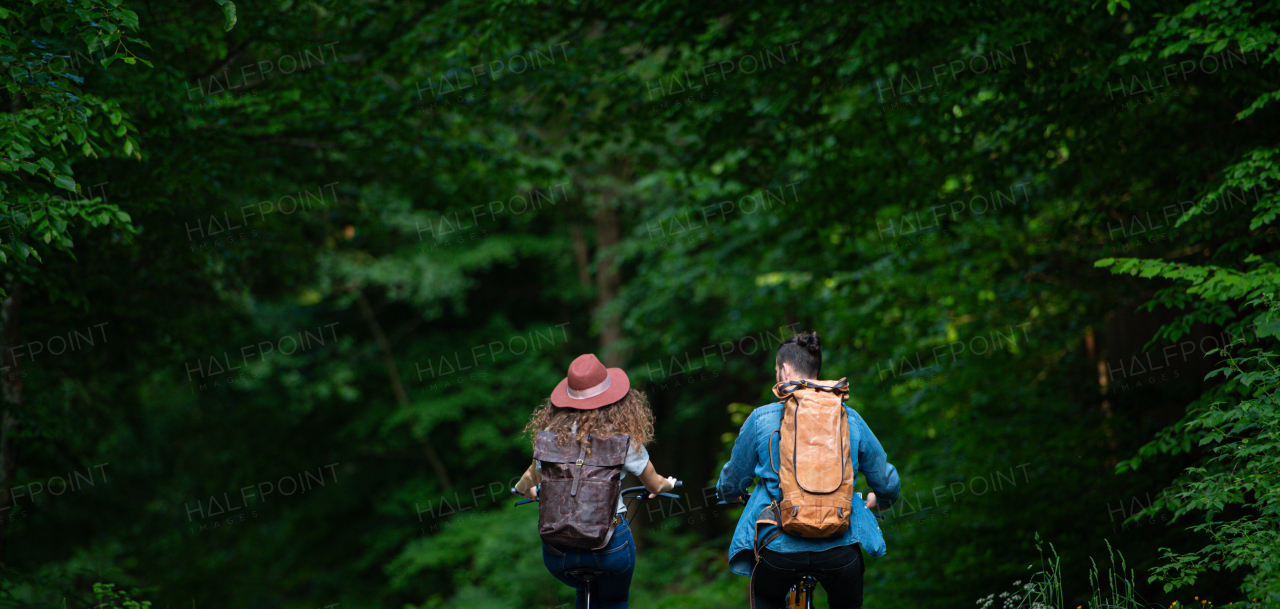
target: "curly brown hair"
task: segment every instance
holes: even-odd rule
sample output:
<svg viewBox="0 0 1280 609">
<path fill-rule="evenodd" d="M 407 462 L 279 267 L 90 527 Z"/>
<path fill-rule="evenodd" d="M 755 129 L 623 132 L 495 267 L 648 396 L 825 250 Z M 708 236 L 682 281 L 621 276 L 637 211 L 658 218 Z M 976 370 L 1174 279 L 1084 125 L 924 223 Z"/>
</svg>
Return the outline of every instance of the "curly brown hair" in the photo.
<svg viewBox="0 0 1280 609">
<path fill-rule="evenodd" d="M 623 435 L 630 435 L 633 445 L 644 446 L 653 442 L 654 428 L 654 418 L 645 394 L 633 388 L 621 400 L 596 409 L 586 410 L 556 407 L 547 398 L 534 413 L 523 431 L 530 436 L 531 443 L 536 443 L 537 433 L 543 429 L 557 433 L 557 444 L 561 446 L 567 444 L 570 438 L 581 444 L 587 434 L 602 438 Z M 576 435 L 572 432 L 575 421 L 577 425 Z M 585 446 L 590 452 L 590 444 Z"/>
</svg>

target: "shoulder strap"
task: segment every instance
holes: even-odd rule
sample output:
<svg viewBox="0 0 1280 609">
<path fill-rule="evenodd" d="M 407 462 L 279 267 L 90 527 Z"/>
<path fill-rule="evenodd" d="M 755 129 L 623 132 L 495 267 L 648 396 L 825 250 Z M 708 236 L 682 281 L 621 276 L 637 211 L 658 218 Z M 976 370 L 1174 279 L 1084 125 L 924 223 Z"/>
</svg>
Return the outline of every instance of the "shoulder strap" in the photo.
<svg viewBox="0 0 1280 609">
<path fill-rule="evenodd" d="M 781 535 L 782 531 L 780 527 L 764 540 L 759 542 L 759 536 L 761 527 L 768 524 L 778 525 L 779 521 L 777 501 L 771 501 L 771 503 L 761 510 L 754 527 L 753 544 L 753 550 L 755 558 L 749 583 L 749 601 L 751 609 L 755 609 L 754 582 L 754 576 L 761 558 L 761 552 L 766 546 Z"/>
<path fill-rule="evenodd" d="M 573 482 L 570 494 L 570 496 L 576 496 L 582 474 L 582 470 L 584 465 L 584 460 L 586 449 L 586 444 L 584 443 L 580 445 L 579 456 L 575 463 L 575 468 L 573 471 Z"/>
<path fill-rule="evenodd" d="M 781 442 L 781 434 L 780 436 L 781 427 L 771 433 L 767 441 L 767 445 L 766 447 L 768 454 L 770 466 L 773 471 L 780 476 L 779 465 L 774 464 L 772 447 L 773 445 L 773 437 L 776 435 L 779 439 L 779 451 L 781 451 L 780 440 Z"/>
</svg>

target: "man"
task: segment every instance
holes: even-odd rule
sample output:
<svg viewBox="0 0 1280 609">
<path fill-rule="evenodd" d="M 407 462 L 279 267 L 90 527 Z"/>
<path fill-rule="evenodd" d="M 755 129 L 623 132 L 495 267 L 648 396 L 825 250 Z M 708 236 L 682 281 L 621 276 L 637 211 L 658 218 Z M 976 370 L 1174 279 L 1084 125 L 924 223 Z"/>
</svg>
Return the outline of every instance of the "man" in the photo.
<svg viewBox="0 0 1280 609">
<path fill-rule="evenodd" d="M 887 509 L 897 500 L 900 484 L 896 468 L 887 462 L 885 451 L 861 417 L 851 408 L 844 406 L 848 416 L 850 459 L 855 483 L 857 471 L 861 471 L 872 490 L 865 499 L 866 510 L 859 510 L 850 505 L 850 526 L 842 533 L 822 538 L 803 538 L 780 531 L 769 523 L 760 527 L 759 540 L 769 539 L 775 532 L 782 533 L 762 548 L 752 583 L 755 606 L 763 608 L 783 608 L 788 591 L 802 573 L 813 575 L 827 592 L 831 609 L 854 609 L 862 606 L 864 568 L 861 549 L 878 558 L 885 553 L 884 539 L 871 511 Z M 784 404 L 777 402 L 757 408 L 746 420 L 735 443 L 730 460 L 723 469 L 716 488 L 721 499 L 741 497 L 755 477 L 762 482 L 750 496 L 731 543 L 729 558 L 731 571 L 743 575 L 752 575 L 758 516 L 774 500 L 781 496 L 776 464 L 781 463 L 777 441 L 769 441 L 781 424 Z M 778 382 L 809 381 L 817 383 L 821 372 L 821 346 L 816 332 L 796 335 L 784 341 L 777 351 L 775 369 Z"/>
</svg>

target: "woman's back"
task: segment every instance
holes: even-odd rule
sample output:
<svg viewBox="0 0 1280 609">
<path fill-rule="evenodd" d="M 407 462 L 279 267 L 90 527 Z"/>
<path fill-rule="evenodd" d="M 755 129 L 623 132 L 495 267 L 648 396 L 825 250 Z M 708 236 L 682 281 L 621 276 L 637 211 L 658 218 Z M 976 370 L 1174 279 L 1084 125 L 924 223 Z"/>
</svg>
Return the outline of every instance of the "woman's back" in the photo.
<svg viewBox="0 0 1280 609">
<path fill-rule="evenodd" d="M 653 439 L 653 416 L 644 394 L 631 388 L 625 372 L 617 368 L 606 369 L 593 354 L 585 354 L 572 361 L 566 377 L 533 414 L 524 431 L 531 436 L 534 460 L 514 489 L 534 499 L 541 496 L 539 526 L 545 565 L 554 577 L 577 590 L 578 607 L 584 607 L 589 593 L 594 608 L 626 608 L 635 562 L 635 549 L 619 490 L 623 473 L 636 475 L 652 495 L 675 488 L 675 480 L 657 475 L 645 447 Z"/>
</svg>

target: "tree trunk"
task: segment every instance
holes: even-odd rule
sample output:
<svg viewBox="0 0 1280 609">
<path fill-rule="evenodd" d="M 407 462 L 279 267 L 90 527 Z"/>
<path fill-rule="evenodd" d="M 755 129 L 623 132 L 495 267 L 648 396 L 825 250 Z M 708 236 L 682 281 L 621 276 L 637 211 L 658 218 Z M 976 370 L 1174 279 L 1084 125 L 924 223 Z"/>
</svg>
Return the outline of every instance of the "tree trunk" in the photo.
<svg viewBox="0 0 1280 609">
<path fill-rule="evenodd" d="M 20 432 L 20 425 L 17 411 L 21 408 L 23 391 L 22 375 L 18 363 L 14 357 L 14 348 L 20 343 L 19 326 L 19 315 L 22 284 L 10 279 L 6 285 L 7 296 L 0 305 L 0 321 L 3 325 L 0 348 L 0 369 L 3 373 L 3 401 L 4 411 L 0 418 L 0 563 L 5 560 L 5 535 L 10 514 L 10 509 L 15 507 L 11 487 L 16 475 L 17 461 L 17 437 Z"/>
<path fill-rule="evenodd" d="M 576 223 L 572 228 L 571 233 L 575 260 L 577 265 L 579 282 L 585 289 L 591 286 L 590 264 L 588 247 L 582 226 Z"/>
<path fill-rule="evenodd" d="M 597 304 L 596 309 L 601 326 L 600 343 L 604 361 L 607 366 L 614 367 L 621 365 L 622 355 L 618 350 L 621 333 L 619 316 L 607 309 L 616 297 L 620 286 L 620 277 L 616 268 L 616 256 L 615 249 L 619 239 L 619 224 L 618 211 L 612 202 L 612 197 L 606 196 L 595 217 L 598 263 L 596 280 L 597 292 Z"/>
<path fill-rule="evenodd" d="M 621 234 L 618 198 L 630 179 L 630 162 L 624 160 L 620 169 L 612 172 L 611 178 L 601 190 L 601 204 L 594 216 L 597 264 L 595 281 L 597 290 L 596 316 L 600 323 L 600 350 L 603 363 L 609 367 L 622 367 L 626 359 L 626 353 L 622 346 L 622 335 L 620 315 L 608 309 L 616 299 L 621 285 L 621 276 L 617 267 L 617 248 Z M 632 501 L 628 509 L 646 515 L 634 517 L 631 521 L 634 542 L 637 548 L 644 547 L 643 532 L 648 525 L 646 500 Z"/>
<path fill-rule="evenodd" d="M 621 277 L 618 271 L 616 250 L 621 234 L 618 200 L 630 181 L 632 173 L 630 159 L 623 159 L 620 166 L 613 170 L 601 193 L 601 204 L 595 215 L 596 245 L 598 259 L 596 276 L 597 298 L 596 312 L 601 325 L 600 343 L 605 365 L 614 367 L 621 366 L 626 359 L 621 343 L 622 334 L 619 314 L 610 312 L 608 308 L 616 298 L 621 285 Z"/>
<path fill-rule="evenodd" d="M 392 389 L 400 408 L 405 409 L 410 408 L 410 402 L 399 375 L 391 349 L 391 345 L 375 316 L 373 309 L 360 291 L 357 295 L 357 303 L 379 347 L 383 361 L 388 373 Z M 424 437 L 423 442 L 425 457 L 446 491 L 451 490 L 451 482 L 448 476 L 447 471 L 429 439 Z"/>
</svg>

